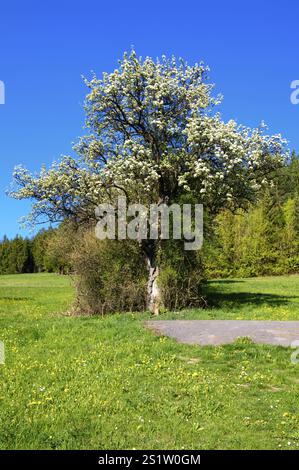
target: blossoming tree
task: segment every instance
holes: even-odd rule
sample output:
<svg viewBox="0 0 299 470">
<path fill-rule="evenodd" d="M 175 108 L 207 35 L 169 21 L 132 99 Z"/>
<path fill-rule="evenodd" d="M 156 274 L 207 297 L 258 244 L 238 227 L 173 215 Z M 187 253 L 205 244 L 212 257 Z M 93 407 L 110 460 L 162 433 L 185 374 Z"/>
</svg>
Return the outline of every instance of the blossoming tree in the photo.
<svg viewBox="0 0 299 470">
<path fill-rule="evenodd" d="M 124 56 L 117 69 L 99 79 L 95 76 L 86 83 L 90 90 L 86 100 L 86 123 L 88 132 L 75 147 L 77 157 L 66 156 L 59 162 L 54 162 L 50 169 L 42 168 L 40 174 L 32 174 L 20 165 L 14 171 L 15 187 L 10 194 L 17 199 L 29 198 L 34 200 L 29 221 L 44 220 L 55 222 L 70 218 L 82 224 L 95 218 L 95 209 L 99 203 L 116 201 L 117 197 L 125 194 L 129 202 L 148 204 L 157 203 L 173 204 L 184 194 L 190 194 L 211 213 L 216 213 L 223 208 L 244 207 L 255 198 L 258 190 L 285 156 L 285 143 L 279 135 L 267 136 L 263 127 L 254 129 L 238 126 L 235 121 L 224 122 L 215 110 L 222 98 L 212 96 L 213 87 L 208 80 L 208 68 L 201 64 L 190 66 L 181 60 L 163 58 L 155 61 L 148 57 L 143 60 L 134 51 Z M 154 312 L 158 311 L 161 303 L 158 279 L 159 268 L 156 261 L 156 254 L 159 240 L 142 240 L 141 247 L 147 260 L 149 270 L 148 291 L 148 307 Z"/>
</svg>

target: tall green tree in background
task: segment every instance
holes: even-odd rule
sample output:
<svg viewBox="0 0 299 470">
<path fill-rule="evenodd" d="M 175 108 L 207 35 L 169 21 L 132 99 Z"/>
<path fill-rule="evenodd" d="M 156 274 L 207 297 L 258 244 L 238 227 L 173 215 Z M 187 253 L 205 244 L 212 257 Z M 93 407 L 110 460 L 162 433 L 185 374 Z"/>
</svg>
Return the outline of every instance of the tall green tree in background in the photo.
<svg viewBox="0 0 299 470">
<path fill-rule="evenodd" d="M 0 244 L 0 273 L 5 274 L 13 273 L 14 274 L 19 274 L 29 272 L 33 272 L 34 267 L 34 263 L 32 253 L 32 242 L 28 239 L 17 236 L 13 240 L 9 241 L 6 236 Z"/>
<path fill-rule="evenodd" d="M 294 197 L 287 200 L 284 206 L 284 210 L 285 226 L 283 233 L 283 241 L 284 259 L 286 264 L 285 269 L 291 272 L 299 272 L 299 198 L 298 193 L 295 193 Z"/>
<path fill-rule="evenodd" d="M 213 277 L 222 276 L 250 276 L 272 274 L 282 274 L 299 272 L 299 200 L 298 196 L 299 172 L 299 160 L 293 151 L 291 161 L 281 169 L 277 170 L 273 185 L 260 192 L 259 201 L 250 207 L 248 211 L 244 211 L 234 214 L 228 211 L 223 211 L 214 221 L 214 234 L 206 244 L 203 256 L 208 275 Z"/>
</svg>

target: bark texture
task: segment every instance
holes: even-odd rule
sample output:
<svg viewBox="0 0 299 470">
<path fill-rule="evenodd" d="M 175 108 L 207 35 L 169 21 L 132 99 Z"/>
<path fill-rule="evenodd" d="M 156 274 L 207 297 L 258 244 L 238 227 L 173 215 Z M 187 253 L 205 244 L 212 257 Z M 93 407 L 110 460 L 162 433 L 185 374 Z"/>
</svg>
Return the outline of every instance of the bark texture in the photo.
<svg viewBox="0 0 299 470">
<path fill-rule="evenodd" d="M 161 293 L 158 282 L 159 268 L 156 263 L 156 247 L 154 243 L 150 243 L 145 247 L 145 251 L 147 260 L 148 272 L 148 276 L 147 295 L 148 293 L 147 307 L 153 315 L 158 315 L 162 304 Z"/>
</svg>

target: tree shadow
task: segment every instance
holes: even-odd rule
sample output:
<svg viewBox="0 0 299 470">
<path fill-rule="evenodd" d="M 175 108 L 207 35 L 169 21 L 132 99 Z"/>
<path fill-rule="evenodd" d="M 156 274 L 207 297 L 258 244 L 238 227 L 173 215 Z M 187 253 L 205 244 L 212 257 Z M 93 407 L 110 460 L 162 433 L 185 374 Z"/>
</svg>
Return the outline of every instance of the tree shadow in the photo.
<svg viewBox="0 0 299 470">
<path fill-rule="evenodd" d="M 215 284 L 231 284 L 238 283 L 242 283 L 246 282 L 244 280 L 226 279 L 211 279 L 213 280 L 209 280 L 205 283 L 208 285 Z"/>
<path fill-rule="evenodd" d="M 32 298 L 26 297 L 15 297 L 1 296 L 0 298 L 0 302 L 1 300 L 10 301 L 25 301 L 32 300 Z"/>
<path fill-rule="evenodd" d="M 205 292 L 205 296 L 210 307 L 234 307 L 243 306 L 247 304 L 250 305 L 260 306 L 266 304 L 273 307 L 278 306 L 282 306 L 286 305 L 294 300 L 299 298 L 298 296 L 286 296 L 274 294 L 264 293 L 238 292 L 233 293 L 229 292 L 221 292 L 214 290 L 208 290 Z"/>
</svg>

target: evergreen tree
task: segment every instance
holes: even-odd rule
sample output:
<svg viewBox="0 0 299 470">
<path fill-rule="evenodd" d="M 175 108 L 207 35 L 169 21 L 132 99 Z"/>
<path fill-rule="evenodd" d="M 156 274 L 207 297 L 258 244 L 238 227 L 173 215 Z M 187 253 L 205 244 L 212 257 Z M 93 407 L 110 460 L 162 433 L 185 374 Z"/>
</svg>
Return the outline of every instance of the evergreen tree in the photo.
<svg viewBox="0 0 299 470">
<path fill-rule="evenodd" d="M 285 222 L 285 228 L 283 237 L 284 243 L 284 254 L 285 266 L 288 271 L 294 272 L 299 271 L 299 197 L 297 192 L 294 197 L 288 199 L 284 206 Z"/>
</svg>

